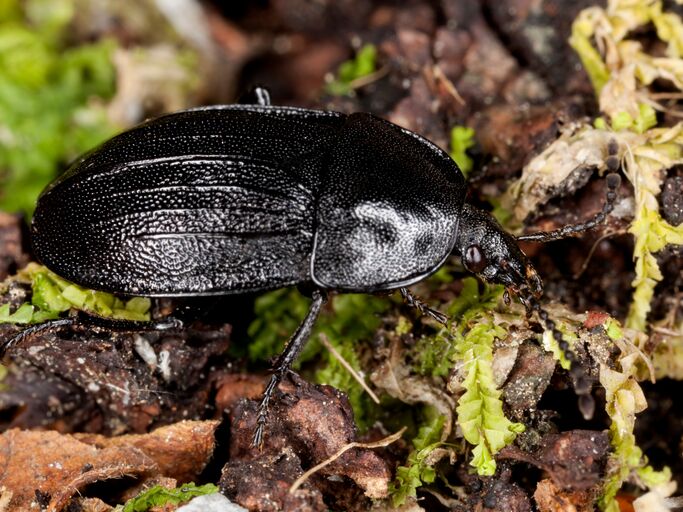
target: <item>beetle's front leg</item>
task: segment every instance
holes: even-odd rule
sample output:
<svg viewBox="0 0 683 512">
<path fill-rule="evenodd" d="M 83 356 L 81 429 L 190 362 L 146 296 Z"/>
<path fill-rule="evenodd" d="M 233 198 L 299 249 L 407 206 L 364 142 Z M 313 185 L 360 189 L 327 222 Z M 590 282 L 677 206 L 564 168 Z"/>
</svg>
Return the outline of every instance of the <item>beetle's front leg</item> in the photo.
<svg viewBox="0 0 683 512">
<path fill-rule="evenodd" d="M 274 366 L 273 372 L 259 405 L 257 423 L 252 441 L 252 446 L 261 448 L 263 444 L 265 428 L 267 421 L 269 404 L 274 390 L 282 379 L 290 370 L 292 365 L 309 339 L 313 327 L 323 305 L 327 299 L 327 293 L 321 290 L 315 290 L 312 294 L 313 301 L 306 316 L 288 342 L 285 348 L 278 358 Z"/>
<path fill-rule="evenodd" d="M 406 288 L 400 288 L 399 290 L 404 301 L 407 305 L 416 309 L 422 314 L 432 318 L 443 325 L 447 325 L 448 320 L 448 316 L 436 310 L 431 308 L 421 299 L 413 294 Z"/>
</svg>

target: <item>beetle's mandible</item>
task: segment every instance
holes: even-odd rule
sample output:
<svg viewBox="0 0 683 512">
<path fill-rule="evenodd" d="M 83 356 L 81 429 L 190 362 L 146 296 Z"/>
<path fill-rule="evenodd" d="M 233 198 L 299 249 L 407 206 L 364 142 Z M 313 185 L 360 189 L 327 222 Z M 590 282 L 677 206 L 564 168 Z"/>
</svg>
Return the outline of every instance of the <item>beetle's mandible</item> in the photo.
<svg viewBox="0 0 683 512">
<path fill-rule="evenodd" d="M 272 106 L 266 90 L 257 88 L 246 104 L 199 108 L 158 117 L 119 135 L 84 156 L 45 189 L 39 199 L 32 224 L 32 241 L 36 257 L 55 273 L 78 284 L 115 293 L 148 296 L 193 296 L 244 293 L 300 285 L 313 290 L 311 308 L 279 357 L 261 403 L 254 444 L 261 444 L 271 395 L 306 342 L 329 292 L 379 292 L 400 290 L 406 302 L 443 323 L 447 318 L 410 294 L 407 287 L 434 273 L 453 252 L 460 254 L 465 268 L 490 282 L 503 284 L 521 299 L 530 313 L 535 310 L 572 362 L 576 357 L 539 303 L 543 283 L 515 240 L 487 213 L 465 203 L 466 183 L 457 165 L 444 151 L 420 136 L 374 116 Z M 610 213 L 619 181 L 611 178 L 604 210 L 585 224 L 525 237 L 530 240 L 548 240 L 593 227 Z M 574 386 L 590 410 L 590 385 L 578 365 L 574 364 Z"/>
</svg>

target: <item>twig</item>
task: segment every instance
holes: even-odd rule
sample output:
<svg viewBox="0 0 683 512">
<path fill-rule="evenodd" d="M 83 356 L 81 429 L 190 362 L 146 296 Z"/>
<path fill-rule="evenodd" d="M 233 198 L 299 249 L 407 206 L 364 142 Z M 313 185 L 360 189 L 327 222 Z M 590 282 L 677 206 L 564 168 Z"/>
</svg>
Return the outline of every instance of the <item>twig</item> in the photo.
<svg viewBox="0 0 683 512">
<path fill-rule="evenodd" d="M 297 479 L 292 485 L 289 490 L 289 493 L 293 493 L 312 475 L 318 471 L 336 460 L 347 451 L 354 448 L 361 448 L 368 449 L 384 447 L 389 445 L 400 439 L 407 427 L 404 427 L 395 433 L 378 441 L 367 443 L 352 442 L 344 446 L 330 457 L 308 470 Z"/>
<path fill-rule="evenodd" d="M 327 337 L 323 332 L 320 336 L 321 343 L 325 346 L 340 363 L 365 390 L 376 404 L 380 404 L 380 401 L 376 394 L 371 390 L 364 380 L 348 362 L 343 357 L 332 345 Z"/>
<path fill-rule="evenodd" d="M 389 70 L 388 66 L 383 66 L 383 67 L 367 75 L 359 77 L 355 79 L 350 81 L 348 84 L 351 89 L 355 90 L 370 84 L 382 78 L 388 74 Z"/>
</svg>

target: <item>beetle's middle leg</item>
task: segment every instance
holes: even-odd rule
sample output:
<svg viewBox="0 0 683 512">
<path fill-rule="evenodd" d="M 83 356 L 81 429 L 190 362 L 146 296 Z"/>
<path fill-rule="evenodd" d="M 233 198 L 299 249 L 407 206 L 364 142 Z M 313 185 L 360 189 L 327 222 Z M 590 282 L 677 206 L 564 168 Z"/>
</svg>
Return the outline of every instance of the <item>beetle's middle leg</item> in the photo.
<svg viewBox="0 0 683 512">
<path fill-rule="evenodd" d="M 258 414 L 257 423 L 252 441 L 252 446 L 261 448 L 263 442 L 263 437 L 267 420 L 269 403 L 275 389 L 284 376 L 290 371 L 292 365 L 309 339 L 313 327 L 323 305 L 327 299 L 327 293 L 321 290 L 315 290 L 312 294 L 313 300 L 306 316 L 288 342 L 284 350 L 277 359 L 270 379 L 258 408 Z"/>
<path fill-rule="evenodd" d="M 400 288 L 399 290 L 404 301 L 407 305 L 416 309 L 422 314 L 432 318 L 443 325 L 447 325 L 448 316 L 436 310 L 431 308 L 421 299 L 413 294 L 406 288 Z"/>
</svg>

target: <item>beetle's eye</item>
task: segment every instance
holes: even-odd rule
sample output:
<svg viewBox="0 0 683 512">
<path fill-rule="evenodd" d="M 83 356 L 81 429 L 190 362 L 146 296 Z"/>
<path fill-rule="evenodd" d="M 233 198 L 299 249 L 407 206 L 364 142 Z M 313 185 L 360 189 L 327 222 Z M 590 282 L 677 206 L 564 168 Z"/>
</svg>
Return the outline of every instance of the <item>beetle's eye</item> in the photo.
<svg viewBox="0 0 683 512">
<path fill-rule="evenodd" d="M 468 270 L 474 273 L 479 273 L 483 271 L 489 263 L 479 245 L 470 245 L 466 250 L 464 257 L 464 264 Z"/>
</svg>

